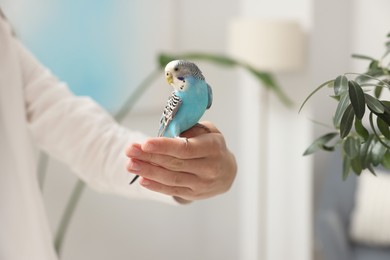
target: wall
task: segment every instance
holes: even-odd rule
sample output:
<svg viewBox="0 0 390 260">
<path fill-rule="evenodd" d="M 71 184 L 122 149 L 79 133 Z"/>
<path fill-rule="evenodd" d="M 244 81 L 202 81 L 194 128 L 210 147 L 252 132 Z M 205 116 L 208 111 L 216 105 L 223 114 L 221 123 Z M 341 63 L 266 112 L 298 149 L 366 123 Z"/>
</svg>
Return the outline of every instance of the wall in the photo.
<svg viewBox="0 0 390 260">
<path fill-rule="evenodd" d="M 351 48 L 352 53 L 362 53 L 379 59 L 384 53 L 384 44 L 386 39 L 386 35 L 390 32 L 389 23 L 390 25 L 390 19 L 386 12 L 390 6 L 389 1 L 381 0 L 370 1 L 364 0 L 358 0 L 352 10 L 353 14 L 352 21 L 353 26 L 351 32 L 352 35 Z M 367 62 L 354 60 L 352 65 L 354 70 L 361 71 L 365 69 L 367 65 Z"/>
<path fill-rule="evenodd" d="M 242 248 L 247 249 L 241 251 L 241 259 L 311 259 L 312 236 L 311 215 L 311 187 L 312 183 L 311 158 L 303 158 L 301 155 L 311 136 L 311 129 L 310 122 L 306 119 L 307 111 L 298 116 L 297 106 L 301 101 L 302 96 L 308 92 L 308 73 L 306 66 L 308 61 L 304 60 L 305 66 L 294 71 L 281 72 L 276 70 L 274 74 L 281 85 L 296 105 L 288 109 L 282 105 L 272 92 L 258 91 L 253 83 L 243 75 L 242 79 L 245 84 L 245 89 L 241 96 L 242 107 L 242 113 L 246 117 L 241 119 L 242 131 L 250 133 L 244 135 L 242 148 L 243 164 L 248 175 L 242 182 L 246 188 L 242 190 L 244 218 L 253 222 L 253 218 L 257 218 L 257 226 L 251 229 L 250 224 L 242 223 Z M 305 35 L 309 35 L 312 24 L 311 1 L 259 1 L 245 0 L 240 2 L 240 16 L 247 19 L 284 20 L 293 20 L 299 23 Z M 258 193 L 257 201 L 248 202 L 253 193 Z M 303 60 L 307 58 L 309 53 L 305 53 Z"/>
<path fill-rule="evenodd" d="M 329 124 L 335 104 L 324 93 L 315 95 L 305 110 L 308 114 L 298 115 L 294 111 L 286 112 L 272 95 L 268 96 L 252 79 L 242 72 L 237 80 L 235 71 L 204 63 L 200 64 L 215 92 L 215 103 L 205 118 L 213 121 L 224 133 L 230 147 L 238 155 L 240 170 L 235 184 L 230 192 L 222 196 L 185 207 L 177 208 L 146 201 L 130 201 L 117 197 L 86 190 L 70 228 L 70 232 L 65 244 L 64 259 L 127 259 L 131 257 L 135 259 L 265 259 L 269 260 L 310 258 L 310 231 L 311 225 L 310 202 L 312 194 L 315 209 L 323 180 L 326 176 L 329 164 L 335 163 L 327 153 L 321 152 L 313 156 L 314 163 L 309 176 L 296 171 L 283 171 L 283 164 L 276 158 L 273 166 L 261 166 L 262 158 L 257 157 L 260 147 L 252 144 L 259 142 L 254 135 L 263 130 L 262 125 L 253 123 L 253 117 L 261 121 L 261 115 L 256 112 L 263 103 L 272 105 L 274 112 L 267 120 L 268 130 L 275 139 L 278 134 L 279 121 L 289 121 L 282 130 L 297 122 L 296 132 L 310 137 L 310 127 L 315 138 L 327 131 L 324 127 L 310 123 L 309 118 Z M 225 52 L 227 21 L 238 15 L 253 17 L 293 18 L 300 21 L 308 36 L 306 69 L 298 73 L 278 74 L 277 78 L 298 104 L 319 84 L 346 71 L 363 69 L 366 63 L 350 60 L 350 54 L 355 52 L 377 56 L 381 54 L 383 41 L 389 30 L 389 2 L 385 0 L 329 1 L 316 0 L 276 1 L 234 0 L 226 4 L 225 0 L 206 1 L 172 0 L 160 1 L 140 0 L 136 1 L 116 1 L 114 5 L 118 11 L 114 26 L 106 29 L 115 29 L 111 33 L 117 37 L 121 56 L 110 61 L 111 66 L 124 68 L 114 86 L 102 86 L 101 90 L 112 95 L 110 102 L 98 95 L 94 97 L 110 111 L 115 111 L 124 99 L 155 65 L 154 58 L 158 51 L 186 51 L 195 50 L 219 52 Z M 2 0 L 1 5 L 15 26 L 17 32 L 31 48 L 39 48 L 30 40 L 38 35 L 41 39 L 59 36 L 62 31 L 45 31 L 44 26 L 61 10 L 55 9 L 56 2 L 47 0 L 21 1 Z M 52 160 L 44 194 L 51 225 L 54 231 L 75 179 L 66 167 Z M 164 82 L 158 80 L 139 102 L 134 112 L 127 119 L 124 125 L 142 130 L 153 136 L 160 116 L 161 102 L 165 102 L 169 89 L 163 88 Z M 282 163 L 301 160 L 300 154 L 311 140 L 302 139 L 293 144 L 294 148 L 286 151 L 285 156 L 295 155 Z M 260 169 L 271 173 L 271 178 L 264 179 L 263 190 L 258 189 Z M 269 191 L 265 204 L 261 205 L 258 196 Z M 275 149 L 292 140 L 280 138 L 282 143 L 271 147 Z M 87 89 L 85 93 L 93 95 L 100 91 Z M 267 241 L 261 241 L 262 234 L 268 234 Z M 267 218 L 268 222 L 259 223 L 261 216 Z M 73 24 L 69 31 L 80 29 Z M 136 20 L 143 27 L 134 26 Z M 299 232 L 299 227 L 303 227 L 306 232 Z M 298 224 L 294 220 L 304 217 Z M 307 125 L 304 130 L 297 125 Z M 244 128 L 237 128 L 244 121 Z M 246 140 L 246 146 L 242 146 L 242 140 Z M 297 203 L 303 197 L 303 203 Z"/>
<path fill-rule="evenodd" d="M 313 90 L 323 82 L 330 79 L 334 78 L 341 73 L 349 70 L 350 37 L 351 17 L 351 1 L 318 1 L 313 1 L 313 29 L 309 39 L 310 43 L 309 70 L 310 77 L 309 80 L 310 88 Z M 328 153 L 322 151 L 310 156 L 314 158 L 313 177 L 313 216 L 316 217 L 319 199 L 319 195 L 322 191 L 322 184 L 329 172 L 328 164 L 339 164 L 341 169 L 340 161 L 335 162 L 333 157 Z M 326 125 L 331 125 L 332 116 L 335 108 L 335 104 L 329 97 L 326 89 L 314 96 L 308 104 L 312 108 L 313 114 L 311 119 Z M 319 124 L 313 123 L 313 139 L 329 132 L 329 128 Z M 314 251 L 316 258 L 319 255 L 318 244 L 314 239 Z"/>
</svg>

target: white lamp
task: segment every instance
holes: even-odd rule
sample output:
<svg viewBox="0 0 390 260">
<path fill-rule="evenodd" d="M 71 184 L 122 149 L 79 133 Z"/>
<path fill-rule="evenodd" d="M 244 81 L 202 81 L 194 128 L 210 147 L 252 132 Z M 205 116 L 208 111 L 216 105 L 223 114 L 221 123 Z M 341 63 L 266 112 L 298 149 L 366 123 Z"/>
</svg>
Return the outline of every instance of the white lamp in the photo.
<svg viewBox="0 0 390 260">
<path fill-rule="evenodd" d="M 239 18 L 232 21 L 229 27 L 228 40 L 228 52 L 232 57 L 256 67 L 257 69 L 274 72 L 298 70 L 303 67 L 304 59 L 304 34 L 299 25 L 298 22 L 290 20 L 267 20 L 244 18 Z"/>
</svg>

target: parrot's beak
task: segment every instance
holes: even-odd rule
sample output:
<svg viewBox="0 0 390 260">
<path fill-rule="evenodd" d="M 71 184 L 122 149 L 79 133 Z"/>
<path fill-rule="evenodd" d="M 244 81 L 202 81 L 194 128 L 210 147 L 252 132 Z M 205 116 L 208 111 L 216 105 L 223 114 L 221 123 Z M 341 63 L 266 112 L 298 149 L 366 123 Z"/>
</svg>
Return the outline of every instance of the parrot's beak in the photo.
<svg viewBox="0 0 390 260">
<path fill-rule="evenodd" d="M 168 72 L 166 75 L 166 79 L 169 85 L 170 83 L 170 86 L 173 82 L 173 78 L 172 74 Z"/>
</svg>

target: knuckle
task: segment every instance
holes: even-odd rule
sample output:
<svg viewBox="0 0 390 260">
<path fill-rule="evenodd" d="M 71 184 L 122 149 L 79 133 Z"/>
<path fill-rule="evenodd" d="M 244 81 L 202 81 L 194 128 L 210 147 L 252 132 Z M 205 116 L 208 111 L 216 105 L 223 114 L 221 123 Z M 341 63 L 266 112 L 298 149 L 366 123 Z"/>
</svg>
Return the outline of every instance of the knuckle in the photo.
<svg viewBox="0 0 390 260">
<path fill-rule="evenodd" d="M 215 164 L 213 164 L 209 165 L 207 170 L 205 171 L 207 172 L 206 176 L 207 180 L 212 182 L 217 180 L 219 178 L 222 166 L 218 163 Z"/>
<path fill-rule="evenodd" d="M 179 186 L 181 184 L 182 180 L 181 175 L 179 173 L 175 173 L 172 175 L 172 179 L 171 181 L 172 185 L 177 186 Z"/>
<path fill-rule="evenodd" d="M 182 169 L 184 162 L 183 160 L 176 158 L 171 158 L 167 163 L 168 168 L 172 170 L 177 171 L 181 169 Z"/>
<path fill-rule="evenodd" d="M 209 189 L 210 183 L 210 181 L 206 179 L 201 179 L 203 180 L 199 180 L 193 190 L 194 190 L 195 195 L 196 194 L 208 189 Z"/>
<path fill-rule="evenodd" d="M 204 194 L 209 192 L 215 190 L 216 182 L 214 179 L 206 178 L 208 179 L 203 179 L 199 181 L 193 190 L 193 196 L 197 197 L 198 198 L 203 196 Z"/>
<path fill-rule="evenodd" d="M 226 145 L 224 139 L 220 137 L 216 137 L 218 138 L 213 138 L 211 141 L 210 147 L 212 150 L 214 155 L 218 156 L 222 156 L 222 155 L 226 149 Z"/>
</svg>

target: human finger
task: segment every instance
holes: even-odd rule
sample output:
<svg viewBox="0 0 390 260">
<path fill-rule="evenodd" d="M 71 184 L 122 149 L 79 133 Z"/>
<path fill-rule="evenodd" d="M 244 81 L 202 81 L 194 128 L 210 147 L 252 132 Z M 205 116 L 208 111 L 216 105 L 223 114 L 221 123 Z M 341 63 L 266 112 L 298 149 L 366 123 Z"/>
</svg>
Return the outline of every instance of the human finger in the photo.
<svg viewBox="0 0 390 260">
<path fill-rule="evenodd" d="M 143 177 L 165 185 L 172 186 L 184 187 L 195 188 L 198 181 L 199 183 L 198 177 L 192 173 L 176 171 L 172 171 L 163 167 L 146 162 L 135 159 L 130 159 L 127 168 L 129 172 L 139 175 Z"/>
<path fill-rule="evenodd" d="M 226 145 L 222 135 L 218 133 L 211 133 L 209 134 L 205 134 L 191 138 L 183 139 L 185 138 L 151 138 L 141 145 L 142 150 L 149 153 L 169 155 L 178 158 L 183 159 L 187 159 L 202 158 L 207 157 L 219 152 L 220 149 L 225 149 Z"/>
<path fill-rule="evenodd" d="M 163 167 L 169 170 L 176 171 L 180 171 L 192 173 L 201 172 L 207 170 L 208 166 L 211 162 L 207 163 L 203 158 L 185 159 L 181 159 L 173 156 L 161 154 L 150 153 L 144 152 L 139 144 L 133 144 L 127 149 L 126 154 L 129 158 L 135 159 L 146 162 Z"/>
</svg>

